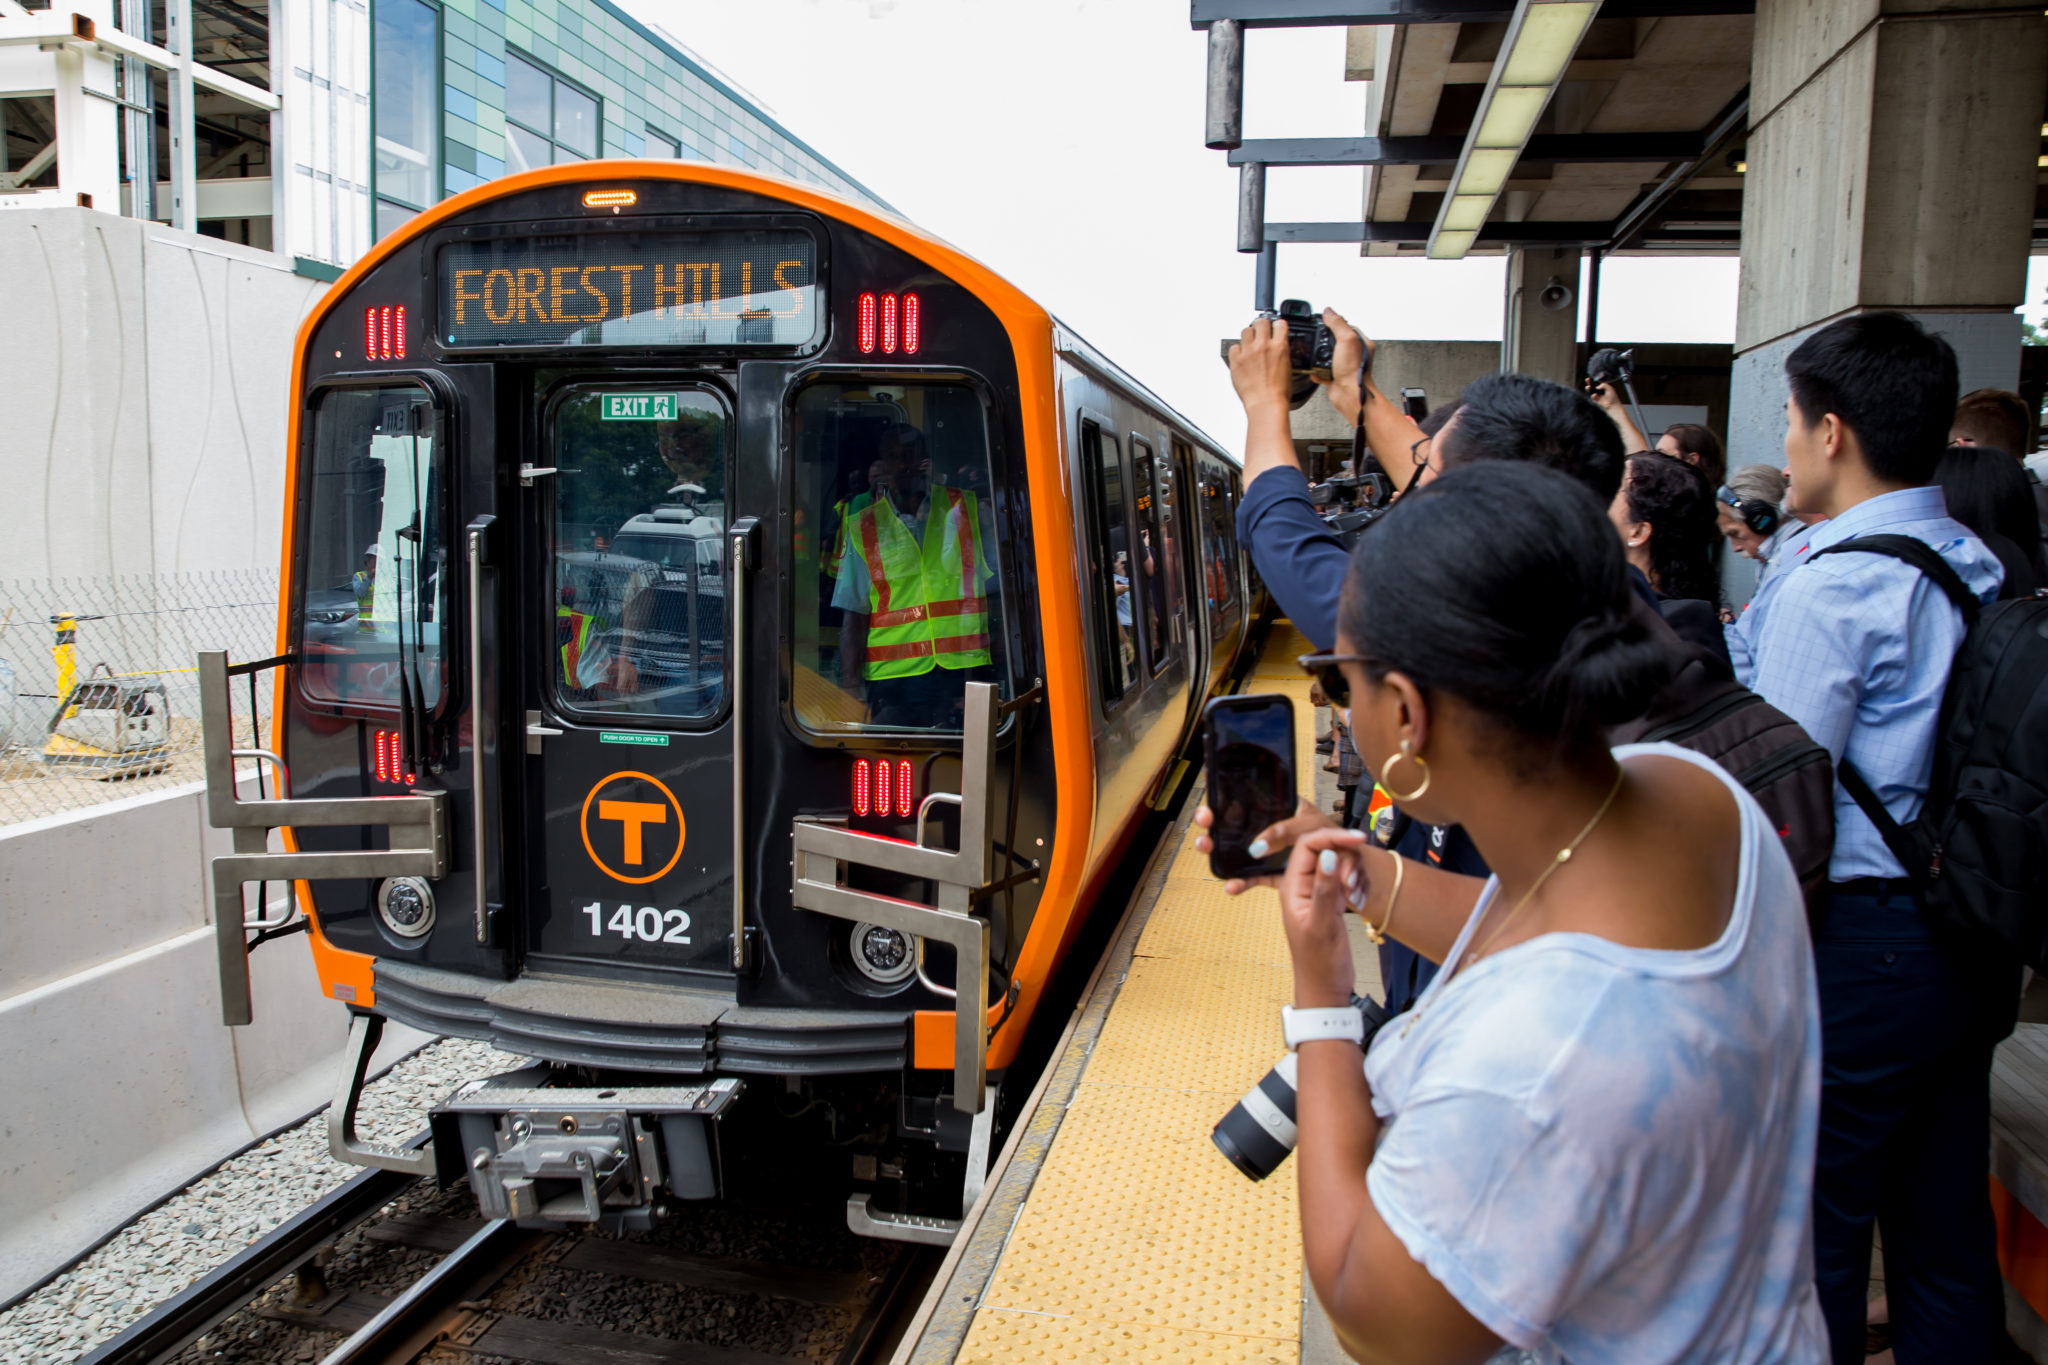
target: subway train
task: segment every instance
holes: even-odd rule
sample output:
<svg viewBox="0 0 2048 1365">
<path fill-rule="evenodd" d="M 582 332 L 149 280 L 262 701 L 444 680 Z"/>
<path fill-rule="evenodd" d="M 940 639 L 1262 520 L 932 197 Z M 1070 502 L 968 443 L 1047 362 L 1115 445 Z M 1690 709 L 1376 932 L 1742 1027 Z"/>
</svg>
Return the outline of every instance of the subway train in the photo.
<svg viewBox="0 0 2048 1365">
<path fill-rule="evenodd" d="M 1145 817 L 1194 754 L 1201 707 L 1242 669 L 1261 599 L 1234 529 L 1239 462 L 1011 284 L 910 224 L 804 185 L 721 166 L 633 159 L 560 165 L 493 181 L 398 226 L 332 287 L 301 327 L 294 361 L 277 656 L 200 658 L 210 818 L 235 838 L 213 869 L 225 1018 L 249 1020 L 248 934 L 306 923 L 319 987 L 353 1016 L 329 1136 L 345 1160 L 469 1181 L 489 1216 L 635 1230 L 680 1200 L 718 1197 L 767 1133 L 781 1132 L 844 1190 L 857 1232 L 943 1243 L 986 1173 L 1001 1080 Z M 357 1136 L 355 1106 L 384 1021 L 492 1044 L 533 1064 L 466 1082 L 433 1112 L 430 1141 L 394 1147 Z M 262 684 L 273 703 L 269 748 L 235 748 L 233 697 Z M 292 885 L 283 913 L 249 910 L 249 882 Z"/>
</svg>

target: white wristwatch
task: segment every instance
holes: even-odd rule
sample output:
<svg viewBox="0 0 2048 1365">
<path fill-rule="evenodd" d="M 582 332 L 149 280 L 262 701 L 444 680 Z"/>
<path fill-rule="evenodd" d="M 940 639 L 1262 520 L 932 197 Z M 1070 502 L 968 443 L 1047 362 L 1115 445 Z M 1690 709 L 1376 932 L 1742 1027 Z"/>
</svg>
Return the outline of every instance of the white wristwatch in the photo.
<svg viewBox="0 0 2048 1365">
<path fill-rule="evenodd" d="M 1287 1046 L 1291 1050 L 1308 1041 L 1340 1039 L 1362 1044 L 1365 1036 L 1365 1022 L 1361 1011 L 1354 1006 L 1298 1009 L 1291 1006 L 1282 1006 L 1283 1032 Z"/>
</svg>

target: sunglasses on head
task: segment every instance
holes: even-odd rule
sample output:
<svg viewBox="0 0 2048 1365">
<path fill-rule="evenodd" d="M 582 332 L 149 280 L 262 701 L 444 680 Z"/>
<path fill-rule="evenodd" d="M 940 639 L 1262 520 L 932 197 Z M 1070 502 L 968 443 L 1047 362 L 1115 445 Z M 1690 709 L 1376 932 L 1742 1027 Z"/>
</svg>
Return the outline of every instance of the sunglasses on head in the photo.
<svg viewBox="0 0 2048 1365">
<path fill-rule="evenodd" d="M 1331 705 L 1348 708 L 1350 698 L 1349 683 L 1340 666 L 1345 663 L 1367 664 L 1369 660 L 1364 656 L 1354 654 L 1317 653 L 1297 657 L 1297 664 L 1319 684 Z"/>
</svg>

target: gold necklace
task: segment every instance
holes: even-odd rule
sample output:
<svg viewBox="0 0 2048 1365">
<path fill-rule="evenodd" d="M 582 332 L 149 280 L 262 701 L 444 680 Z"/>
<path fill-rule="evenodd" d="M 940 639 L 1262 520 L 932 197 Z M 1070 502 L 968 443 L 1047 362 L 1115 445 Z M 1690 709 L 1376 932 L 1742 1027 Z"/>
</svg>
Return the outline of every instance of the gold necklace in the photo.
<svg viewBox="0 0 2048 1365">
<path fill-rule="evenodd" d="M 1469 950 L 1460 961 L 1457 969 L 1461 971 L 1481 957 L 1505 929 L 1526 907 L 1551 875 L 1560 867 L 1570 861 L 1576 851 L 1590 835 L 1613 804 L 1623 785 L 1625 771 L 1617 764 L 1617 775 L 1604 800 L 1578 833 L 1539 874 L 1526 892 L 1477 947 Z M 1405 1038 L 1422 1012 L 1419 1004 L 1409 1012 L 1411 1016 L 1401 1034 Z"/>
</svg>

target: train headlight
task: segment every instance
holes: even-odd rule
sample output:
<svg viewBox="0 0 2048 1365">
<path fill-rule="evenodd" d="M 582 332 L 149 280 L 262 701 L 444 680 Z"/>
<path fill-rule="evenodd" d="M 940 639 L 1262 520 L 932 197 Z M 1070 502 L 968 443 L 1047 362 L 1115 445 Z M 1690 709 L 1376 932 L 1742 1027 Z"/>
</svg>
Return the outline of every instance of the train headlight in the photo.
<svg viewBox="0 0 2048 1365">
<path fill-rule="evenodd" d="M 900 931 L 867 922 L 856 923 L 851 933 L 850 943 L 853 960 L 861 972 L 870 979 L 881 984 L 896 984 L 908 978 L 915 970 L 915 959 L 909 938 Z"/>
<path fill-rule="evenodd" d="M 423 879 L 408 876 L 387 879 L 380 886 L 377 897 L 377 908 L 380 919 L 390 931 L 404 938 L 418 938 L 429 932 L 434 922 L 435 904 L 431 889 Z"/>
</svg>

